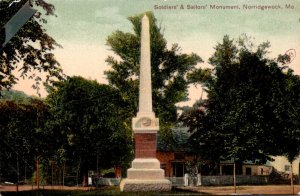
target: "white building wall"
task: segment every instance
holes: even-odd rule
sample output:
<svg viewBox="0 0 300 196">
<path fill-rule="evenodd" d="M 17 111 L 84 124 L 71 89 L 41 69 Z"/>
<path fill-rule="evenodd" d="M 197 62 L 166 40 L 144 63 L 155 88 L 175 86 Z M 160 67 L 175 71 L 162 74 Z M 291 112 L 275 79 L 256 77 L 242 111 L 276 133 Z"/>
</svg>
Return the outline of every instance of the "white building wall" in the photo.
<svg viewBox="0 0 300 196">
<path fill-rule="evenodd" d="M 289 173 L 290 171 L 290 164 L 286 157 L 282 156 L 278 156 L 274 157 L 271 157 L 275 160 L 271 162 L 270 161 L 270 165 L 274 167 L 277 171 L 282 172 Z M 299 172 L 300 172 L 299 169 L 300 157 L 298 157 L 293 163 L 293 174 L 296 175 L 300 175 Z"/>
</svg>

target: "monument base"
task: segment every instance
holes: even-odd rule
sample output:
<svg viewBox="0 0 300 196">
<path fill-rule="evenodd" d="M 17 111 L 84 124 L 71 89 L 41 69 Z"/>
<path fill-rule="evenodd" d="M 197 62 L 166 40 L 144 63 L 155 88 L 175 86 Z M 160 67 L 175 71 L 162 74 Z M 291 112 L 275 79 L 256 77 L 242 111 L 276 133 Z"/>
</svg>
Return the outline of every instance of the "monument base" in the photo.
<svg viewBox="0 0 300 196">
<path fill-rule="evenodd" d="M 137 158 L 133 160 L 132 164 L 132 168 L 128 169 L 127 174 L 128 178 L 121 181 L 120 186 L 121 191 L 128 192 L 135 192 L 156 191 L 170 191 L 172 187 L 172 186 L 171 182 L 164 177 L 164 170 L 160 168 L 160 164 L 158 160 L 155 158 Z"/>
<path fill-rule="evenodd" d="M 138 179 L 125 179 L 121 181 L 120 186 L 120 190 L 123 192 L 142 192 L 161 191 L 170 191 L 172 187 L 171 183 L 169 180 L 165 179 L 154 180 Z"/>
</svg>

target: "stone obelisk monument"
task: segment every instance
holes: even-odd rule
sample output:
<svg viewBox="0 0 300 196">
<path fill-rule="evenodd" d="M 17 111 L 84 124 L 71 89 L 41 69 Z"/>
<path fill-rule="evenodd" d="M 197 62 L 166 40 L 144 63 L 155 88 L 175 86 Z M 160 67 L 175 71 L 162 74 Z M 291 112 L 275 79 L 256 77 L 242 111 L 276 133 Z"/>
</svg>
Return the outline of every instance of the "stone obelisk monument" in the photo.
<svg viewBox="0 0 300 196">
<path fill-rule="evenodd" d="M 128 169 L 127 174 L 127 179 L 122 179 L 120 186 L 121 191 L 167 191 L 171 190 L 171 182 L 164 177 L 164 171 L 160 167 L 160 163 L 156 157 L 157 132 L 159 129 L 159 119 L 157 118 L 152 110 L 152 98 L 151 75 L 151 65 L 150 42 L 149 19 L 145 14 L 142 19 L 141 42 L 141 47 L 139 87 L 139 110 L 136 117 L 132 119 L 132 124 L 135 142 L 135 158 L 132 163 L 132 168 Z"/>
</svg>

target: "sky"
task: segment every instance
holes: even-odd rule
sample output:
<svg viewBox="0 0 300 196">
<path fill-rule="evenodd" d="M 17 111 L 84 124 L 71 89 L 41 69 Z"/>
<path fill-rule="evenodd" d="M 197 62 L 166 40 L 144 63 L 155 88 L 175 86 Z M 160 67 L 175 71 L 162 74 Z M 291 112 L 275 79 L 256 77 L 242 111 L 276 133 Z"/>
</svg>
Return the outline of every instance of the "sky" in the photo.
<svg viewBox="0 0 300 196">
<path fill-rule="evenodd" d="M 221 42 L 224 35 L 228 35 L 232 38 L 237 38 L 245 33 L 254 38 L 255 43 L 259 44 L 266 41 L 270 41 L 271 45 L 269 57 L 274 58 L 279 54 L 283 54 L 290 49 L 296 50 L 296 57 L 288 66 L 295 70 L 295 74 L 300 74 L 300 0 L 47 0 L 55 6 L 57 17 L 53 16 L 47 17 L 48 22 L 45 26 L 47 32 L 64 48 L 56 48 L 54 53 L 61 64 L 65 74 L 70 76 L 79 75 L 89 79 L 96 80 L 100 83 L 107 83 L 103 72 L 110 67 L 104 62 L 108 55 L 115 55 L 106 44 L 107 37 L 117 30 L 125 32 L 133 32 L 131 23 L 126 19 L 130 16 L 137 15 L 147 11 L 152 11 L 162 28 L 169 47 L 174 43 L 178 43 L 184 53 L 195 52 L 206 62 L 197 66 L 207 66 L 208 58 L 213 54 L 216 43 Z M 14 89 L 23 91 L 30 95 L 36 95 L 35 90 L 31 89 L 32 82 L 27 80 L 20 80 Z M 201 96 L 201 88 L 192 86 L 189 92 L 191 101 L 182 104 L 190 105 Z M 262 10 L 260 6 L 267 6 L 271 8 Z M 46 92 L 41 90 L 42 96 L 46 96 Z"/>
</svg>

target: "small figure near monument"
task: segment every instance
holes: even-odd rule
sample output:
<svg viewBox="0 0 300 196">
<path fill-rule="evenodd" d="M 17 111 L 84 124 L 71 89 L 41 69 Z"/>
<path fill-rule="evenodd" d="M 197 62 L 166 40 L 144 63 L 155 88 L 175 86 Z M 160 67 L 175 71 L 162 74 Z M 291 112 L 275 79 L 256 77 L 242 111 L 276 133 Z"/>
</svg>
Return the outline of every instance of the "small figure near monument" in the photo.
<svg viewBox="0 0 300 196">
<path fill-rule="evenodd" d="M 157 118 L 152 110 L 152 98 L 151 75 L 151 65 L 149 20 L 146 14 L 142 17 L 141 47 L 140 70 L 139 99 L 139 110 L 136 117 L 132 119 L 132 124 L 135 141 L 135 158 L 132 163 L 132 168 L 127 170 L 127 179 L 123 179 L 120 184 L 120 190 L 126 192 L 133 191 L 137 192 L 144 191 L 170 191 L 172 186 L 171 182 L 164 177 L 164 170 L 160 168 L 160 162 L 156 159 L 157 137 L 157 132 L 159 129 L 159 119 Z"/>
</svg>

